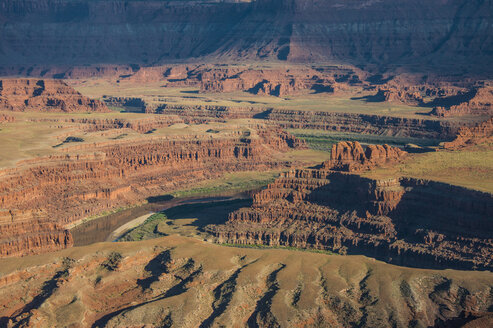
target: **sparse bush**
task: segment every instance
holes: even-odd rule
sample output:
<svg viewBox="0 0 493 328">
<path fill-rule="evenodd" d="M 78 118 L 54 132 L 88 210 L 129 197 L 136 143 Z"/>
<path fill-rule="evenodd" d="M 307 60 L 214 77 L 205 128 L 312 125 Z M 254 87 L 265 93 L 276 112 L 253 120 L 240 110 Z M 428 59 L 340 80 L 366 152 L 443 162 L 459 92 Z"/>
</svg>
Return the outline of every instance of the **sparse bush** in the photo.
<svg viewBox="0 0 493 328">
<path fill-rule="evenodd" d="M 70 136 L 66 138 L 63 143 L 78 142 L 83 142 L 84 140 L 83 138 L 79 137 Z"/>
<path fill-rule="evenodd" d="M 111 252 L 108 257 L 101 265 L 103 268 L 109 271 L 115 271 L 118 267 L 123 257 L 120 253 L 116 252 Z"/>
<path fill-rule="evenodd" d="M 73 266 L 72 265 L 75 261 L 75 260 L 68 257 L 64 257 L 62 260 L 62 270 L 59 271 L 60 275 L 61 278 L 68 277 L 69 273 L 69 269 Z"/>
</svg>

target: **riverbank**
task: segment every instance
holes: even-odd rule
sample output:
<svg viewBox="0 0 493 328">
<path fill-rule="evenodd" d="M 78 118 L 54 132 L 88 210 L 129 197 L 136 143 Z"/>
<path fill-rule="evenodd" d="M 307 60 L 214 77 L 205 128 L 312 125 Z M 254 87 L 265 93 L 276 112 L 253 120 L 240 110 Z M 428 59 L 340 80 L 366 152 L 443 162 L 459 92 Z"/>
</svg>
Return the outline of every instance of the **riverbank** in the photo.
<svg viewBox="0 0 493 328">
<path fill-rule="evenodd" d="M 112 232 L 110 234 L 106 240 L 107 241 L 116 241 L 116 240 L 127 232 L 137 227 L 145 222 L 148 218 L 154 214 L 155 214 L 155 212 L 151 212 L 151 213 L 141 216 L 119 227 Z"/>
<path fill-rule="evenodd" d="M 241 191 L 243 192 L 225 193 L 218 195 L 204 195 L 192 197 L 162 197 L 152 202 L 145 203 L 140 206 L 127 209 L 96 219 L 84 222 L 70 230 L 74 240 L 74 246 L 84 246 L 99 242 L 109 241 L 113 241 L 133 229 L 144 223 L 147 218 L 154 213 L 161 212 L 173 208 L 181 206 L 205 203 L 212 203 L 230 201 L 241 199 L 250 199 L 253 191 Z"/>
</svg>

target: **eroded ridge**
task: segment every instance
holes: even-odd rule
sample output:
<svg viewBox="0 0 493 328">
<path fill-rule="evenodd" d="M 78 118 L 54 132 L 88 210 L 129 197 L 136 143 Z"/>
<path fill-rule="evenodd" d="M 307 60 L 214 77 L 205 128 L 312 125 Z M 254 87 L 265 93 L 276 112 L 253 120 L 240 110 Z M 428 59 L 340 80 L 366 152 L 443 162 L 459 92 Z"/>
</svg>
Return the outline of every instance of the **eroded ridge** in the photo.
<svg viewBox="0 0 493 328">
<path fill-rule="evenodd" d="M 334 251 L 343 254 L 362 254 L 405 266 L 474 269 L 492 269 L 493 242 L 491 238 L 493 231 L 493 195 L 443 183 L 411 178 L 395 178 L 379 180 L 365 178 L 355 174 L 328 170 L 341 161 L 336 151 L 333 159 L 317 169 L 297 169 L 284 174 L 264 190 L 255 195 L 252 207 L 240 209 L 230 214 L 228 222 L 224 225 L 208 226 L 209 231 L 215 235 L 218 242 L 248 245 L 257 244 L 311 248 Z M 344 168 L 361 167 L 361 151 L 346 153 Z"/>
<path fill-rule="evenodd" d="M 106 112 L 110 111 L 106 105 L 101 101 L 92 99 L 82 95 L 64 82 L 60 80 L 40 79 L 2 79 L 0 82 L 0 110 L 21 111 L 54 112 Z"/>
<path fill-rule="evenodd" d="M 0 325 L 7 327 L 52 327 L 57 325 L 102 327 L 157 326 L 163 327 L 180 326 L 206 327 L 215 326 L 232 326 L 277 327 L 300 326 L 307 327 L 344 326 L 376 327 L 390 322 L 395 327 L 421 326 L 428 327 L 491 322 L 491 308 L 493 304 L 490 272 L 470 272 L 419 270 L 411 270 L 360 257 L 305 253 L 300 255 L 297 251 L 241 249 L 220 246 L 176 236 L 157 241 L 119 245 L 111 244 L 99 245 L 98 252 L 88 255 L 86 247 L 50 254 L 51 261 L 61 263 L 36 266 L 28 262 L 12 271 L 4 269 L 0 284 Z M 296 303 L 290 296 L 296 288 Z M 191 251 L 198 246 L 200 251 Z"/>
</svg>

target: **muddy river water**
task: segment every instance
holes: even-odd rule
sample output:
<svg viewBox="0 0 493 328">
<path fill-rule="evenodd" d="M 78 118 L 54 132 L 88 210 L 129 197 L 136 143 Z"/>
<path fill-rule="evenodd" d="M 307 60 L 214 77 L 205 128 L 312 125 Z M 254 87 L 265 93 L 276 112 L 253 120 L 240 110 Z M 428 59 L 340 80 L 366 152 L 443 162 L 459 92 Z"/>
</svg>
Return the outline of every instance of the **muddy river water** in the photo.
<svg viewBox="0 0 493 328">
<path fill-rule="evenodd" d="M 150 202 L 144 205 L 124 210 L 85 222 L 75 227 L 70 230 L 74 240 L 74 246 L 82 246 L 105 241 L 112 241 L 115 231 L 119 228 L 138 218 L 148 214 L 169 209 L 176 206 L 198 203 L 205 203 L 238 199 L 247 199 L 252 197 L 253 191 L 243 191 L 241 192 L 233 192 L 210 195 L 205 195 L 190 197 L 182 197 L 166 199 L 168 197 L 160 197 L 160 199 Z"/>
</svg>

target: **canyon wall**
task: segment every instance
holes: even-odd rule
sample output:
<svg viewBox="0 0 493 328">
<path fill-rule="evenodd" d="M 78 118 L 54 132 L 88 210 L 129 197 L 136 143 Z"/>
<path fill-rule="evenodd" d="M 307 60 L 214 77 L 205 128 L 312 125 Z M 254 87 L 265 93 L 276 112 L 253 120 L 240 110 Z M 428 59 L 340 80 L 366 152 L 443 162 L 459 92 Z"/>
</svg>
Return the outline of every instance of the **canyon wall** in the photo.
<svg viewBox="0 0 493 328">
<path fill-rule="evenodd" d="M 444 148 L 447 149 L 452 150 L 484 143 L 493 143 L 493 117 L 488 120 L 480 123 L 473 127 L 466 127 L 459 129 L 456 137 L 453 141 L 444 143 Z"/>
<path fill-rule="evenodd" d="M 303 68 L 294 67 L 287 69 L 280 68 L 274 69 L 235 69 L 211 70 L 200 74 L 200 92 L 225 92 L 244 91 L 259 95 L 268 95 L 282 97 L 308 91 L 316 93 L 323 93 L 321 92 L 333 93 L 347 86 L 337 84 L 343 81 L 351 85 L 361 85 L 360 75 L 365 77 L 364 73 L 355 68 L 338 67 L 320 68 L 315 69 L 307 67 Z M 189 72 L 187 80 L 191 77 Z"/>
<path fill-rule="evenodd" d="M 270 169 L 288 164 L 276 159 L 275 154 L 304 146 L 298 140 L 282 131 L 257 125 L 248 130 L 232 132 L 218 137 L 178 136 L 166 138 L 149 138 L 139 141 L 117 141 L 68 147 L 60 151 L 68 153 L 18 162 L 17 167 L 0 171 L 0 207 L 7 211 L 0 225 L 0 255 L 5 256 L 26 254 L 70 246 L 71 238 L 63 228 L 70 226 L 87 217 L 115 208 L 143 201 L 150 196 L 161 195 L 205 179 L 217 177 L 227 172 Z"/>
<path fill-rule="evenodd" d="M 163 114 L 170 118 L 171 123 L 173 117 L 187 123 L 223 122 L 229 119 L 250 118 L 262 119 L 279 126 L 283 128 L 308 129 L 380 135 L 436 139 L 453 139 L 461 127 L 473 127 L 475 122 L 455 120 L 445 120 L 425 118 L 420 119 L 391 116 L 338 112 L 330 112 L 306 110 L 279 109 L 275 108 L 205 105 L 183 105 L 165 102 L 161 104 L 148 104 L 141 98 L 127 98 L 115 99 L 111 98 L 108 103 L 123 106 L 129 101 L 138 101 L 143 103 L 143 109 L 148 113 Z"/>
<path fill-rule="evenodd" d="M 466 122 L 408 118 L 378 115 L 360 114 L 337 112 L 305 111 L 298 110 L 274 109 L 258 116 L 275 122 L 284 128 L 307 129 L 318 129 L 323 130 L 370 134 L 398 136 L 406 136 L 420 138 L 442 139 L 453 138 L 460 127 L 469 124 Z"/>
<path fill-rule="evenodd" d="M 82 95 L 64 82 L 60 80 L 52 80 L 48 79 L 44 80 L 30 79 L 2 79 L 0 82 L 0 110 L 21 111 L 60 112 L 108 112 L 109 110 L 105 104 L 99 100 L 94 100 Z"/>
<path fill-rule="evenodd" d="M 100 1 L 28 0 L 20 1 L 8 0 L 1 3 L 1 62 L 5 65 L 49 64 L 53 65 L 116 64 L 142 64 L 146 65 L 206 56 L 224 60 L 267 59 L 312 62 L 346 62 L 387 68 L 393 65 L 425 66 L 434 71 L 443 72 L 445 66 L 450 71 L 465 67 L 471 72 L 482 75 L 491 74 L 490 66 L 492 49 L 491 2 L 458 0 L 440 1 L 409 1 L 398 6 L 392 1 L 339 1 L 291 0 L 217 1 Z"/>
<path fill-rule="evenodd" d="M 437 104 L 431 113 L 433 115 L 441 117 L 472 115 L 480 115 L 493 116 L 493 86 L 486 86 L 488 87 L 473 88 L 469 91 L 452 96 L 440 99 L 436 99 L 432 102 Z"/>
<path fill-rule="evenodd" d="M 218 242 L 241 244 L 261 244 L 273 246 L 288 246 L 326 250 L 347 254 L 361 254 L 401 265 L 415 267 L 450 268 L 492 270 L 493 266 L 492 258 L 493 252 L 493 195 L 437 182 L 408 178 L 375 180 L 348 173 L 331 171 L 322 168 L 294 170 L 282 176 L 254 197 L 252 208 L 244 208 L 230 214 L 228 222 L 224 225 L 208 226 L 208 230 L 216 236 Z"/>
</svg>

